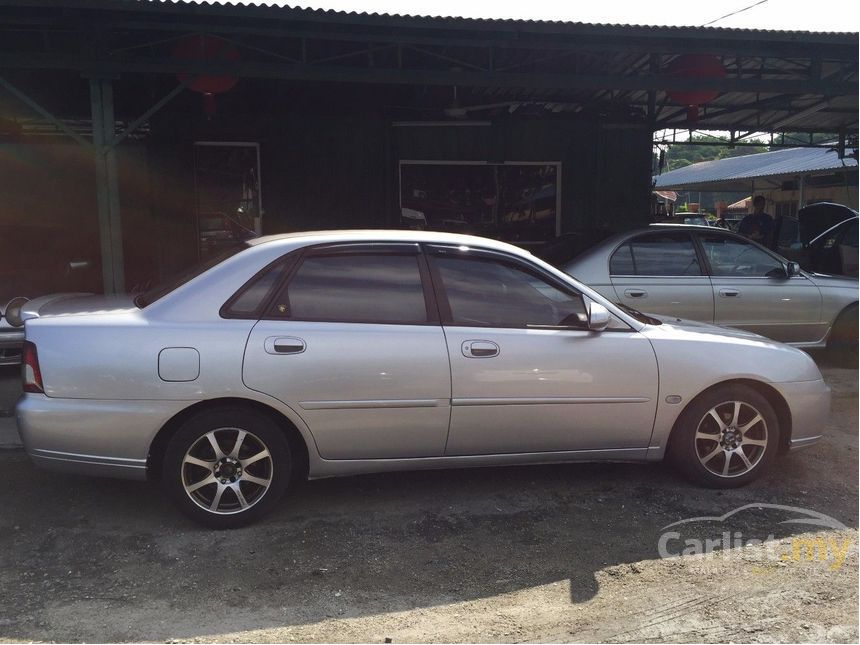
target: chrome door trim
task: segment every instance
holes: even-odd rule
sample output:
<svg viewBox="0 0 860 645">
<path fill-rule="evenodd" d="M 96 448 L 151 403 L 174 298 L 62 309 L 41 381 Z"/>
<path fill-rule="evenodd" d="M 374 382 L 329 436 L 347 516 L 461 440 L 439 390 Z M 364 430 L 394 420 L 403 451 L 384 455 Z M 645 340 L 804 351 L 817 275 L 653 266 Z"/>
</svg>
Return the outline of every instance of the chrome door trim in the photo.
<svg viewBox="0 0 860 645">
<path fill-rule="evenodd" d="M 439 407 L 447 405 L 447 401 L 438 399 L 415 399 L 413 400 L 343 400 L 321 401 L 305 401 L 299 402 L 299 406 L 305 410 L 353 409 L 365 409 L 384 408 L 388 409 L 405 408 L 426 408 Z"/>
<path fill-rule="evenodd" d="M 451 401 L 452 406 L 523 405 L 552 404 L 595 404 L 618 403 L 649 403 L 651 399 L 646 397 L 522 397 L 507 397 L 503 398 L 456 398 Z"/>
<path fill-rule="evenodd" d="M 87 463 L 117 467 L 130 468 L 146 468 L 147 459 L 136 459 L 112 457 L 108 456 L 82 454 L 36 448 L 32 450 L 32 454 L 41 458 L 82 463 Z"/>
</svg>

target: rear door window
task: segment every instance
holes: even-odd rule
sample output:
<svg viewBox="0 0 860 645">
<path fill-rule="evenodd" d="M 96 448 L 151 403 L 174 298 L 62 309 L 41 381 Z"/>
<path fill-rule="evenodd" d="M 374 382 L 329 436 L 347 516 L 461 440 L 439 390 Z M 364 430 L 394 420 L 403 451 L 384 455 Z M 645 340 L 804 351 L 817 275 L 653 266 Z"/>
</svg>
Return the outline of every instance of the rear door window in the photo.
<svg viewBox="0 0 860 645">
<path fill-rule="evenodd" d="M 428 322 L 429 318 L 423 287 L 418 254 L 376 253 L 368 252 L 322 254 L 306 257 L 291 279 L 288 286 L 275 299 L 269 313 L 273 317 L 312 321 L 399 324 L 419 324 Z"/>
<path fill-rule="evenodd" d="M 702 273 L 697 253 L 690 235 L 685 232 L 670 231 L 663 233 L 648 233 L 634 238 L 617 249 L 610 260 L 610 271 L 611 275 L 644 276 L 700 276 Z"/>
</svg>

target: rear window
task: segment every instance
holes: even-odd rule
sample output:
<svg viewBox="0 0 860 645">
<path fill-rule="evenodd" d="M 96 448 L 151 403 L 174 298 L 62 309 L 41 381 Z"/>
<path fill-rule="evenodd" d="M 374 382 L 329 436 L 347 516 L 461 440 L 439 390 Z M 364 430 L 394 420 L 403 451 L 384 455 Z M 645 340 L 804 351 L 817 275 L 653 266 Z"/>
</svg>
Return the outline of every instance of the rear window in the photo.
<svg viewBox="0 0 860 645">
<path fill-rule="evenodd" d="M 135 296 L 134 303 L 138 308 L 143 308 L 155 302 L 200 275 L 229 258 L 248 248 L 248 244 L 242 243 L 228 249 L 223 252 L 174 275 L 164 280 L 147 290 Z"/>
</svg>

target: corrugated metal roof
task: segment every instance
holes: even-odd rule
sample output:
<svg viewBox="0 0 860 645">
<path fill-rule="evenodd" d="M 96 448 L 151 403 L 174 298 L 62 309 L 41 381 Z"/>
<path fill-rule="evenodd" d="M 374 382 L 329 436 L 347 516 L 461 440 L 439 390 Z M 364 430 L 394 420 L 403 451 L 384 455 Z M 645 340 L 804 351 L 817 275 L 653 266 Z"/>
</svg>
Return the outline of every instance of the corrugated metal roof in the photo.
<svg viewBox="0 0 860 645">
<path fill-rule="evenodd" d="M 839 159 L 837 151 L 823 148 L 791 148 L 769 152 L 697 163 L 664 174 L 656 177 L 655 189 L 685 190 L 692 185 L 710 184 L 779 176 L 795 176 L 827 171 L 835 171 L 847 168 L 857 169 L 857 160 L 852 158 Z"/>
<path fill-rule="evenodd" d="M 799 30 L 785 31 L 778 30 L 691 26 L 666 26 L 613 23 L 585 23 L 569 21 L 502 18 L 468 18 L 459 16 L 439 15 L 423 15 L 350 11 L 311 8 L 298 5 L 293 6 L 271 2 L 252 0 L 122 0 L 111 0 L 115 4 L 129 3 L 163 5 L 192 5 L 216 8 L 240 8 L 245 7 L 275 10 L 285 13 L 298 14 L 294 17 L 312 17 L 357 19 L 402 20 L 436 22 L 443 26 L 458 26 L 467 27 L 484 26 L 510 28 L 519 26 L 589 28 L 612 30 L 632 30 L 667 31 L 677 35 L 704 34 L 717 36 L 734 34 L 744 36 L 751 36 L 765 34 L 769 36 L 788 37 L 814 34 L 832 36 L 858 36 L 853 32 L 815 32 Z"/>
</svg>

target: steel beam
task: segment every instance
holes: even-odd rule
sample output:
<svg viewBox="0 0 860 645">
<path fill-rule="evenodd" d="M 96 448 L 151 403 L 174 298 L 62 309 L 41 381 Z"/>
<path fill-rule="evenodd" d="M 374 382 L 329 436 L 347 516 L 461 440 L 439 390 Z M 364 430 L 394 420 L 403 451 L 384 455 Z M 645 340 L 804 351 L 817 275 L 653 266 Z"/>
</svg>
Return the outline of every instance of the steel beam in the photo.
<svg viewBox="0 0 860 645">
<path fill-rule="evenodd" d="M 150 73 L 208 75 L 293 80 L 390 84 L 433 85 L 540 89 L 693 90 L 707 89 L 722 92 L 754 92 L 805 95 L 856 95 L 860 89 L 857 81 L 827 80 L 736 78 L 712 79 L 675 77 L 663 74 L 621 75 L 553 73 L 501 73 L 495 72 L 329 66 L 242 61 L 238 62 L 218 62 L 180 61 L 164 58 L 105 60 L 37 55 L 4 54 L 0 67 L 11 69 L 65 69 L 102 76 L 111 76 L 123 73 Z"/>
<path fill-rule="evenodd" d="M 0 77 L 0 85 L 20 101 L 39 114 L 62 132 L 80 144 L 86 147 L 91 146 L 91 143 L 68 127 L 63 121 L 55 116 L 33 99 L 6 80 Z"/>
<path fill-rule="evenodd" d="M 103 284 L 104 291 L 108 294 L 116 294 L 125 292 L 123 254 L 123 243 L 121 225 L 118 178 L 116 158 L 116 148 L 112 145 L 115 134 L 115 122 L 111 79 L 105 78 L 91 78 L 89 82 L 95 152 L 96 189 L 99 223 Z"/>
</svg>

